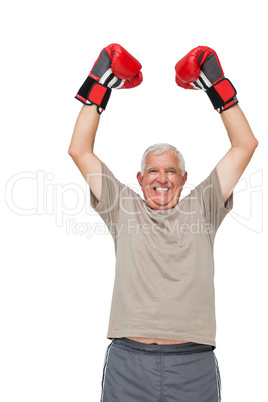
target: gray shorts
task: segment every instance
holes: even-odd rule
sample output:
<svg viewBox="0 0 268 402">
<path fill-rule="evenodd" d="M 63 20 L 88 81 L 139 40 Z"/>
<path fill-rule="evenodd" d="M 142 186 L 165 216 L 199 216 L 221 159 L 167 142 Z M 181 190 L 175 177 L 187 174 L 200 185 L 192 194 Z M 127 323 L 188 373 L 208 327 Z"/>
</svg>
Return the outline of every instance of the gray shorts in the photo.
<svg viewBox="0 0 268 402">
<path fill-rule="evenodd" d="M 105 359 L 103 372 L 101 402 L 221 402 L 221 389 L 220 374 L 216 357 L 212 346 L 189 342 L 184 344 L 166 345 L 145 344 L 133 341 L 126 338 L 118 338 L 112 340 L 107 349 Z"/>
</svg>

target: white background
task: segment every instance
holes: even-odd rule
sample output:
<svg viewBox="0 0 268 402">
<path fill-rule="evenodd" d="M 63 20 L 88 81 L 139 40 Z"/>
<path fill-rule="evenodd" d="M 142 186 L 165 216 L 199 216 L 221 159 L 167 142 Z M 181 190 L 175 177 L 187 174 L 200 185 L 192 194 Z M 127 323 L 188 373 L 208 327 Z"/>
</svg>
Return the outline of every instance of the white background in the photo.
<svg viewBox="0 0 268 402">
<path fill-rule="evenodd" d="M 259 147 L 236 189 L 234 210 L 224 221 L 217 235 L 215 244 L 217 328 L 217 355 L 221 371 L 223 402 L 265 400 L 267 384 L 263 362 L 267 361 L 267 274 L 266 244 L 267 230 L 263 208 L 265 201 L 267 165 L 267 12 L 263 1 L 188 2 L 172 1 L 47 1 L 42 3 L 27 0 L 6 2 L 1 11 L 1 169 L 1 240 L 0 325 L 0 399 L 4 402 L 48 402 L 99 401 L 104 354 L 109 342 L 106 338 L 114 274 L 114 247 L 111 235 L 95 231 L 84 233 L 86 225 L 102 224 L 100 217 L 88 207 L 88 190 L 67 152 L 73 129 L 81 105 L 74 97 L 102 48 L 113 42 L 120 43 L 142 63 L 144 79 L 143 85 L 131 90 L 113 91 L 107 110 L 102 115 L 94 151 L 110 168 L 120 181 L 135 186 L 141 156 L 146 147 L 156 142 L 168 142 L 178 147 L 185 156 L 189 185 L 195 185 L 205 178 L 228 149 L 229 141 L 220 118 L 203 92 L 182 90 L 174 84 L 174 67 L 178 59 L 198 45 L 205 45 L 216 49 L 226 75 L 236 87 L 240 104 L 259 142 Z"/>
</svg>

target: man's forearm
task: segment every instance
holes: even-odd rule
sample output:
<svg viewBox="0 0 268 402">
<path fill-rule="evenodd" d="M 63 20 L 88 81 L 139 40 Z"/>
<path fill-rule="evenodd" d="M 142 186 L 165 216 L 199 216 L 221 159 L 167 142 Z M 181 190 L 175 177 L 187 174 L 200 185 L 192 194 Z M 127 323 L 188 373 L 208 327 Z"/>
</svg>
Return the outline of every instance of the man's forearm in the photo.
<svg viewBox="0 0 268 402">
<path fill-rule="evenodd" d="M 232 147 L 236 147 L 250 151 L 255 149 L 258 143 L 257 139 L 255 137 L 245 116 L 241 109 L 237 104 L 231 108 L 221 113 L 221 117 L 228 134 Z"/>
<path fill-rule="evenodd" d="M 221 113 L 222 120 L 224 124 L 231 142 L 231 147 L 224 157 L 219 162 L 217 165 L 217 171 L 219 178 L 224 202 L 226 201 L 246 168 L 258 144 L 258 142 L 254 135 L 244 114 L 238 105 L 236 105 Z"/>
<path fill-rule="evenodd" d="M 93 153 L 95 138 L 99 123 L 100 119 L 100 115 L 97 111 L 97 107 L 94 105 L 90 106 L 84 105 L 81 110 L 78 116 L 69 148 L 69 154 L 74 156 L 75 155 L 79 155 L 87 153 Z"/>
<path fill-rule="evenodd" d="M 97 111 L 97 107 L 94 105 L 89 106 L 85 104 L 82 108 L 77 119 L 69 149 L 69 153 L 76 165 L 89 185 L 97 200 L 100 200 L 102 183 L 101 176 L 102 168 L 100 159 L 93 153 L 94 142 L 99 123 L 100 117 Z"/>
</svg>

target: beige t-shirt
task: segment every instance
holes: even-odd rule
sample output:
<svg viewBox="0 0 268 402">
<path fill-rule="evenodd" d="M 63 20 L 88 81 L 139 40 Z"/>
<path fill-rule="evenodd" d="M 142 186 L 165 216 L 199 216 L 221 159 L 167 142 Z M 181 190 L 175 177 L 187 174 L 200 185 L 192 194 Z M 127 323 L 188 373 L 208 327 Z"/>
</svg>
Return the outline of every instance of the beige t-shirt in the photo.
<svg viewBox="0 0 268 402">
<path fill-rule="evenodd" d="M 99 214 L 106 224 L 114 240 L 116 261 L 114 285 L 107 338 L 134 337 L 141 337 L 179 340 L 216 346 L 215 338 L 216 334 L 213 245 L 216 232 L 223 219 L 231 209 L 233 199 L 232 194 L 224 205 L 216 168 L 211 173 L 208 178 L 194 189 L 173 208 L 166 210 L 155 210 L 149 207 L 140 195 L 116 179 L 106 165 L 102 161 L 102 187 L 101 198 L 99 203 L 91 191 L 91 205 Z"/>
</svg>

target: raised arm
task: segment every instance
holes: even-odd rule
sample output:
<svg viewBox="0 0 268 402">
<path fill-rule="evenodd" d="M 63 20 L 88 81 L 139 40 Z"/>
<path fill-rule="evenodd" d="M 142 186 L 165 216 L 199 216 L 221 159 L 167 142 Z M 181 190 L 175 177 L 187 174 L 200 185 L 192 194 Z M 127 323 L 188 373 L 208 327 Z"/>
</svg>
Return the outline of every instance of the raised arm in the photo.
<svg viewBox="0 0 268 402">
<path fill-rule="evenodd" d="M 101 176 L 102 168 L 100 159 L 95 155 L 93 151 L 96 133 L 99 125 L 100 115 L 97 111 L 97 106 L 95 105 L 89 106 L 84 104 L 78 116 L 69 148 L 68 152 L 79 169 L 85 179 L 89 185 L 97 200 L 100 200 L 101 192 Z"/>
<path fill-rule="evenodd" d="M 239 106 L 237 105 L 221 113 L 221 117 L 228 134 L 231 144 L 231 148 L 216 166 L 220 182 L 224 202 L 227 200 L 248 164 L 258 144 L 258 142 L 254 135 L 244 114 Z"/>
<path fill-rule="evenodd" d="M 69 149 L 69 153 L 85 179 L 88 183 L 97 200 L 100 200 L 102 181 L 101 176 L 102 170 L 101 161 L 93 152 L 95 137 L 98 127 L 101 114 L 106 107 L 109 100 L 112 88 L 132 88 L 138 86 L 142 81 L 141 64 L 129 53 L 121 46 L 117 44 L 111 44 L 102 50 L 89 75 L 77 93 L 76 98 L 84 104 L 77 119 Z"/>
<path fill-rule="evenodd" d="M 227 200 L 245 169 L 249 162 L 258 144 L 244 115 L 238 104 L 235 88 L 229 80 L 225 78 L 218 56 L 214 50 L 205 46 L 199 46 L 190 51 L 186 56 L 179 60 L 175 67 L 176 75 L 176 83 L 181 87 L 188 89 L 199 89 L 205 91 L 210 99 L 215 109 L 220 113 L 231 142 L 231 148 L 216 166 L 224 202 Z"/>
</svg>

